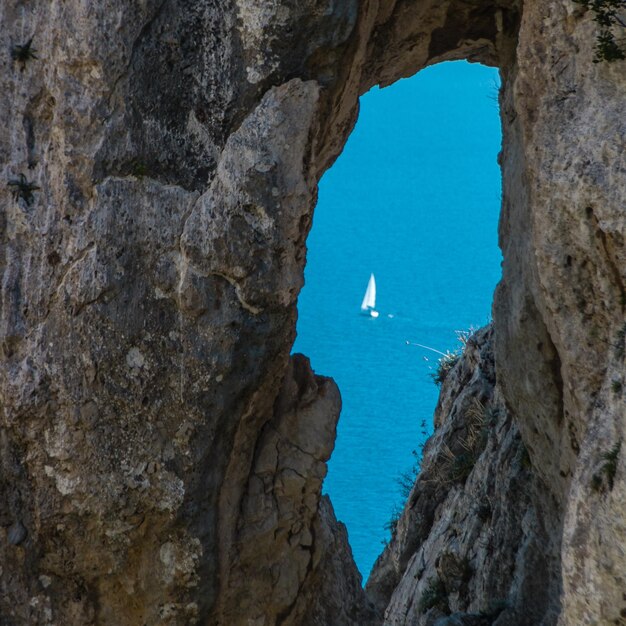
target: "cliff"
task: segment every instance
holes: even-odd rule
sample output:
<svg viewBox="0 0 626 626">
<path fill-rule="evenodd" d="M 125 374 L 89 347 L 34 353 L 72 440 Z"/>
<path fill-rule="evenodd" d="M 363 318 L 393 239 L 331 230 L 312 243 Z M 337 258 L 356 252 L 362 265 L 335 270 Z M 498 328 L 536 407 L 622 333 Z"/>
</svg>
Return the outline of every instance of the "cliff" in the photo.
<svg viewBox="0 0 626 626">
<path fill-rule="evenodd" d="M 384 625 L 482 626 L 510 624 L 525 625 L 554 624 L 559 611 L 560 581 L 558 568 L 559 538 L 552 525 L 558 517 L 557 507 L 533 468 L 529 453 L 522 439 L 516 417 L 507 407 L 496 380 L 493 328 L 489 327 L 469 336 L 461 360 L 445 376 L 435 416 L 436 431 L 425 446 L 418 476 L 389 543 L 375 565 L 367 585 L 367 592 L 384 614 Z"/>
<path fill-rule="evenodd" d="M 568 0 L 369 0 L 276 2 L 159 0 L 102 2 L 6 0 L 0 8 L 0 161 L 4 183 L 0 187 L 0 347 L 0 623 L 11 625 L 302 624 L 457 623 L 615 624 L 624 619 L 626 480 L 620 446 L 624 434 L 626 122 L 626 62 L 593 63 L 598 27 L 591 12 Z M 501 72 L 503 204 L 500 231 L 504 275 L 494 297 L 494 330 L 479 335 L 444 387 L 437 418 L 439 427 L 391 543 L 382 555 L 363 594 L 342 528 L 319 490 L 333 442 L 340 397 L 331 380 L 313 375 L 304 357 L 290 357 L 317 182 L 339 153 L 358 115 L 358 94 L 451 58 L 497 65 Z M 473 465 L 460 473 L 450 468 L 469 445 Z"/>
</svg>

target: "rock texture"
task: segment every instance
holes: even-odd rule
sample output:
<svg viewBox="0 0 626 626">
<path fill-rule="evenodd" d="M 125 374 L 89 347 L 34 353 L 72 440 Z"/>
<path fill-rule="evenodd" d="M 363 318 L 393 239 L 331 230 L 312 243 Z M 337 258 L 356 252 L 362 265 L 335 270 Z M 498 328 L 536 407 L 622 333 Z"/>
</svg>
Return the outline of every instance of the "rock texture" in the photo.
<svg viewBox="0 0 626 626">
<path fill-rule="evenodd" d="M 553 545 L 552 529 L 546 523 L 557 515 L 556 505 L 545 494 L 545 487 L 534 470 L 515 417 L 507 407 L 496 383 L 493 330 L 491 326 L 474 334 L 467 341 L 462 358 L 446 376 L 435 415 L 436 432 L 425 447 L 417 480 L 394 530 L 391 541 L 375 565 L 367 585 L 368 594 L 384 612 L 384 625 L 446 626 L 525 625 L 554 624 L 559 611 L 558 543 Z"/>
<path fill-rule="evenodd" d="M 146 0 L 142 2 L 7 0 L 0 5 L 0 172 L 0 269 L 0 622 L 10 625 L 355 624 L 380 623 L 388 601 L 387 619 L 424 619 L 415 604 L 436 571 L 451 611 L 473 613 L 505 594 L 510 605 L 494 618 L 498 623 L 522 624 L 531 614 L 544 624 L 613 624 L 625 619 L 625 469 L 619 446 L 624 434 L 625 188 L 626 82 L 623 62 L 592 64 L 597 25 L 571 0 L 317 0 L 287 1 Z M 342 148 L 358 113 L 358 95 L 374 84 L 385 85 L 439 61 L 463 57 L 501 67 L 503 205 L 499 240 L 504 254 L 503 278 L 494 299 L 495 388 L 486 343 L 478 342 L 462 367 L 470 387 L 445 392 L 438 418 L 442 425 L 425 463 L 435 472 L 444 442 L 457 455 L 471 397 L 499 416 L 468 479 L 433 487 L 424 474 L 370 583 L 374 609 L 361 591 L 344 533 L 319 491 L 339 405 L 332 381 L 313 377 L 304 360 L 290 356 L 317 181 Z M 468 542 L 472 533 L 501 542 L 509 573 Z M 491 530 L 465 508 L 476 493 L 493 499 Z M 529 573 L 533 561 L 543 574 L 534 612 L 519 612 L 536 581 Z M 36 58 L 14 59 L 31 37 Z M 529 467 L 514 460 L 522 448 L 528 452 Z M 428 512 L 415 529 L 410 521 L 419 510 Z M 456 615 L 449 624 L 480 619 Z M 473 575 L 462 574 L 466 557 Z"/>
<path fill-rule="evenodd" d="M 229 571 L 224 574 L 219 617 L 221 623 L 284 624 L 375 623 L 377 616 L 365 599 L 361 586 L 361 577 L 356 573 L 343 525 L 337 524 L 328 498 L 320 499 L 322 482 L 326 474 L 326 463 L 333 449 L 341 403 L 338 389 L 331 379 L 314 376 L 306 358 L 298 354 L 292 358 L 275 403 L 273 417 L 263 428 L 256 445 L 251 471 L 241 503 L 235 545 L 230 546 Z M 253 593 L 249 581 L 255 581 Z"/>
</svg>

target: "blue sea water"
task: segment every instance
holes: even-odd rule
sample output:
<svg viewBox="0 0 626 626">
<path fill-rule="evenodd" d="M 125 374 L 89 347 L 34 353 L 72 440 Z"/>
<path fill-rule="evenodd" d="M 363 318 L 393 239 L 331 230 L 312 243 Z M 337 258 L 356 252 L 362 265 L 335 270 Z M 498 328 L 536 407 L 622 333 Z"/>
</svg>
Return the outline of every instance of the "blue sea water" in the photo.
<svg viewBox="0 0 626 626">
<path fill-rule="evenodd" d="M 499 80 L 496 70 L 463 62 L 436 65 L 383 90 L 373 89 L 361 98 L 361 116 L 341 156 L 321 180 L 318 204 L 309 238 L 305 285 L 299 299 L 298 336 L 293 350 L 308 355 L 317 373 L 334 377 L 344 400 L 336 444 L 323 490 L 330 495 L 338 518 L 346 524 L 356 562 L 365 579 L 390 532 L 384 529 L 394 507 L 401 503 L 397 477 L 413 465 L 412 450 L 417 450 L 425 438 L 420 425 L 424 419 L 430 432 L 438 390 L 429 376 L 438 356 L 405 342 L 418 342 L 442 351 L 459 347 L 455 331 L 484 325 L 490 318 L 492 293 L 499 278 L 501 256 L 496 242 L 501 190 L 500 171 L 496 161 L 501 142 L 497 94 Z M 361 316 L 358 311 L 371 271 L 376 275 L 378 320 Z"/>
</svg>

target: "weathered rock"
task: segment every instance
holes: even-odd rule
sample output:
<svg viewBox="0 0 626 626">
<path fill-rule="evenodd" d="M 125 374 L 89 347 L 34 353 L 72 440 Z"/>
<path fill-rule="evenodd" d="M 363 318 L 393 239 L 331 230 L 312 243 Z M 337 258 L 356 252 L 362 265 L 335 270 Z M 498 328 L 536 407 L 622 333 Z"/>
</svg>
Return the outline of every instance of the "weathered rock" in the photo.
<svg viewBox="0 0 626 626">
<path fill-rule="evenodd" d="M 200 0 L 68 2 L 8 0 L 0 8 L 0 149 L 1 185 L 0 400 L 0 621 L 7 624 L 216 624 L 259 623 L 364 624 L 372 615 L 329 503 L 318 498 L 323 463 L 330 450 L 336 408 L 311 395 L 322 429 L 311 434 L 299 411 L 275 404 L 281 388 L 289 384 L 289 361 L 317 181 L 339 153 L 357 116 L 359 94 L 374 84 L 388 84 L 440 60 L 466 58 L 501 66 L 503 209 L 499 236 L 505 263 L 494 306 L 497 386 L 484 397 L 507 416 L 472 470 L 486 478 L 498 517 L 492 525 L 511 575 L 475 547 L 473 576 L 461 576 L 468 535 L 485 532 L 472 513 L 466 522 L 457 517 L 479 490 L 470 473 L 464 486 L 436 487 L 421 476 L 393 542 L 369 584 L 377 606 L 395 615 L 415 615 L 425 575 L 411 581 L 419 551 L 450 590 L 450 609 L 469 614 L 498 595 L 513 601 L 494 623 L 521 624 L 532 615 L 546 624 L 613 623 L 622 619 L 626 477 L 619 445 L 624 435 L 625 188 L 626 82 L 623 62 L 593 64 L 596 24 L 570 0 L 393 0 L 270 2 Z M 287 446 L 276 459 L 282 475 L 272 475 L 257 454 L 271 444 L 271 423 L 277 431 L 291 423 L 286 441 L 317 441 L 315 454 L 292 455 Z M 483 397 L 469 368 L 469 388 L 444 396 L 437 421 L 443 425 L 428 450 L 468 435 L 447 432 L 458 419 L 452 398 Z M 266 489 L 280 497 L 270 515 L 277 532 L 301 521 L 294 545 L 255 518 Z M 10 51 L 31 39 L 38 58 L 15 62 Z M 532 470 L 522 470 L 512 461 L 523 440 Z M 535 593 L 539 600 L 521 615 L 519 602 Z M 419 508 L 425 512 L 411 531 L 404 526 Z M 457 538 L 441 534 L 445 528 L 458 528 Z M 242 602 L 240 583 L 250 591 Z"/>
<path fill-rule="evenodd" d="M 307 359 L 301 355 L 293 355 L 275 404 L 273 417 L 263 428 L 256 447 L 252 468 L 242 502 L 235 541 L 230 550 L 228 571 L 224 574 L 218 621 L 225 624 L 351 624 L 364 626 L 379 622 L 373 609 L 368 606 L 347 542 L 345 531 L 338 526 L 328 497 L 321 500 L 322 481 L 326 474 L 326 464 L 334 445 L 341 402 L 338 389 L 331 379 L 314 376 Z"/>
<path fill-rule="evenodd" d="M 535 625 L 553 623 L 558 610 L 558 544 L 553 546 L 542 522 L 557 511 L 541 509 L 543 485 L 534 473 L 515 420 L 497 389 L 493 353 L 493 329 L 487 328 L 468 338 L 462 358 L 447 375 L 443 384 L 435 418 L 438 428 L 424 450 L 420 473 L 396 527 L 392 540 L 374 566 L 367 588 L 369 594 L 385 612 L 385 625 L 477 624 L 489 617 L 490 622 Z M 442 614 L 456 614 L 449 622 L 443 621 Z"/>
</svg>

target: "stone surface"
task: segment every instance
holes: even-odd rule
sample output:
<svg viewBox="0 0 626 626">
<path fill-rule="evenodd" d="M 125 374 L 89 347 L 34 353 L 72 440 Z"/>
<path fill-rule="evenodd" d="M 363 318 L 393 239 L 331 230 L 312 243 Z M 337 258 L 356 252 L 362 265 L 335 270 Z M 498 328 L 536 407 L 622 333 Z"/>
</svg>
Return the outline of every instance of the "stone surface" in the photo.
<svg viewBox="0 0 626 626">
<path fill-rule="evenodd" d="M 325 624 L 333 623 L 363 625 L 379 623 L 378 616 L 366 600 L 348 545 L 345 530 L 337 524 L 328 498 L 321 499 L 322 481 L 326 474 L 326 463 L 333 449 L 341 403 L 339 392 L 332 379 L 314 376 L 305 357 L 296 353 L 292 358 L 276 400 L 272 419 L 265 424 L 256 445 L 252 467 L 243 497 L 236 535 L 229 556 L 229 570 L 223 574 L 218 621 L 225 624 Z"/>
<path fill-rule="evenodd" d="M 492 327 L 476 332 L 467 341 L 463 356 L 445 378 L 435 416 L 436 431 L 425 447 L 417 480 L 394 530 L 392 539 L 375 565 L 367 585 L 367 592 L 385 614 L 384 625 L 447 626 L 498 624 L 538 625 L 553 623 L 558 612 L 558 545 L 551 545 L 549 530 L 544 527 L 545 520 L 554 518 L 556 506 L 544 497 L 544 487 L 534 471 L 515 418 L 497 388 Z"/>
<path fill-rule="evenodd" d="M 327 1 L 105 0 L 101 2 L 8 0 L 0 6 L 0 270 L 0 621 L 9 625 L 182 624 L 364 624 L 377 619 L 360 586 L 344 533 L 319 491 L 337 414 L 334 386 L 289 359 L 318 179 L 340 152 L 358 114 L 358 95 L 374 84 L 385 85 L 441 60 L 467 58 L 501 67 L 503 204 L 500 232 L 504 274 L 494 300 L 494 364 L 479 347 L 470 348 L 455 389 L 453 376 L 444 390 L 425 464 L 436 473 L 444 443 L 457 455 L 471 397 L 500 412 L 499 422 L 464 483 L 434 485 L 421 475 L 392 540 L 367 585 L 376 609 L 400 620 L 425 618 L 416 607 L 429 577 L 440 577 L 452 616 L 430 608 L 429 620 L 470 623 L 485 604 L 506 595 L 508 604 L 493 623 L 584 624 L 614 624 L 625 618 L 626 477 L 619 445 L 624 435 L 625 276 L 626 84 L 624 62 L 593 64 L 597 24 L 571 0 L 367 0 Z M 488 526 L 468 509 L 478 494 L 488 494 L 497 517 Z M 508 567 L 488 561 L 483 544 L 468 545 L 471 533 L 491 537 Z M 17 64 L 10 51 L 32 38 L 37 58 Z M 513 462 L 524 444 L 530 467 Z M 538 599 L 521 615 L 520 604 L 535 593 Z M 466 556 L 473 568 L 471 577 L 460 576 Z"/>
</svg>

